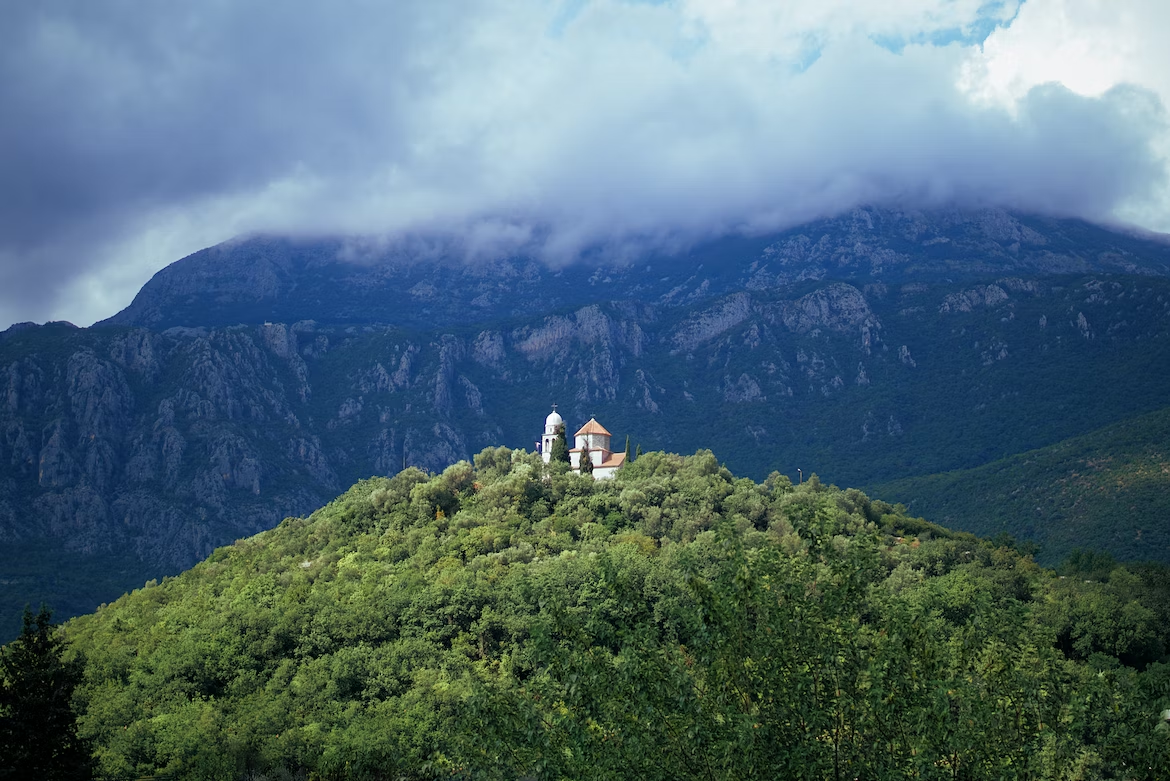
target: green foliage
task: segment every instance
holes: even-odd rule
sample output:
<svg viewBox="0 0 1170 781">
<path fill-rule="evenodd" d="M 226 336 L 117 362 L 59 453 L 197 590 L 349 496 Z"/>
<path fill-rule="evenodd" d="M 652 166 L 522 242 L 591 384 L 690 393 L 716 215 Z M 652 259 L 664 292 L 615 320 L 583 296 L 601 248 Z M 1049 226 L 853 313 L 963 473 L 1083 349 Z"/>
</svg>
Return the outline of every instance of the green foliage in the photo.
<svg viewBox="0 0 1170 781">
<path fill-rule="evenodd" d="M 0 779 L 43 779 L 50 781 L 61 779 L 84 779 L 92 776 L 92 764 L 88 742 L 78 737 L 72 701 L 74 691 L 81 681 L 83 664 L 76 658 L 65 662 L 62 656 L 64 643 L 44 606 L 35 616 L 25 607 L 21 636 L 0 650 Z"/>
<path fill-rule="evenodd" d="M 590 451 L 587 445 L 582 447 L 580 454 L 579 470 L 582 475 L 591 475 L 593 471 L 594 467 L 591 457 Z"/>
<path fill-rule="evenodd" d="M 1118 567 L 1118 562 L 1111 553 L 1078 548 L 1072 551 L 1064 562 L 1057 566 L 1056 571 L 1062 576 L 1069 576 L 1097 580 L 1108 580 L 1109 574 Z"/>
<path fill-rule="evenodd" d="M 15 639 L 21 633 L 23 605 L 43 603 L 53 605 L 55 614 L 68 617 L 90 612 L 103 600 L 109 600 L 142 585 L 150 576 L 144 573 L 143 562 L 132 551 L 86 554 L 64 549 L 63 543 L 53 540 L 6 539 L 0 549 L 0 642 Z M 181 568 L 151 573 L 159 576 L 177 573 Z"/>
<path fill-rule="evenodd" d="M 799 487 L 777 472 L 761 483 L 732 475 L 708 450 L 686 457 L 652 451 L 600 482 L 521 450 L 491 448 L 432 477 L 417 470 L 363 481 L 320 511 L 218 551 L 191 571 L 144 588 L 67 625 L 72 648 L 86 658 L 81 734 L 94 741 L 103 774 L 120 777 L 166 773 L 185 778 L 296 775 L 325 779 L 436 778 L 647 779 L 1161 778 L 1170 764 L 1170 735 L 1158 715 L 1170 706 L 1170 666 L 1166 661 L 1170 572 L 1155 565 L 1109 569 L 1107 580 L 1092 583 L 1044 570 L 1016 549 L 907 517 L 904 509 L 811 478 Z"/>
<path fill-rule="evenodd" d="M 908 504 L 915 515 L 989 536 L 1002 531 L 1041 544 L 1041 562 L 1053 565 L 1078 545 L 1111 550 L 1122 560 L 1170 554 L 1165 420 L 1131 418 L 1170 405 L 1170 386 L 1154 367 L 1170 364 L 1170 279 L 1117 274 L 1115 238 L 1080 234 L 1084 246 L 1067 243 L 1084 228 L 1024 222 L 1053 242 L 1030 250 L 1035 266 L 946 227 L 944 242 L 922 246 L 897 233 L 891 251 L 922 262 L 869 265 L 865 251 L 843 266 L 830 261 L 823 279 L 745 287 L 745 257 L 759 258 L 769 240 L 693 259 L 691 270 L 629 267 L 637 283 L 599 285 L 558 275 L 545 295 L 526 295 L 524 300 L 554 302 L 555 311 L 514 313 L 506 296 L 491 307 L 452 305 L 451 329 L 436 333 L 437 299 L 416 312 L 373 288 L 337 299 L 336 318 L 320 318 L 322 279 L 295 289 L 309 292 L 315 314 L 240 304 L 222 324 L 256 322 L 204 332 L 46 326 L 6 331 L 0 351 L 20 390 L 7 413 L 6 547 L 0 554 L 0 640 L 16 637 L 23 603 L 47 600 L 64 616 L 91 610 L 137 583 L 180 571 L 215 546 L 316 507 L 358 479 L 409 464 L 440 471 L 471 442 L 528 443 L 546 411 L 533 386 L 580 399 L 571 417 L 595 412 L 614 430 L 682 452 L 711 447 L 738 473 L 759 480 L 773 470 L 793 472 L 797 464 Z M 543 315 L 567 317 L 588 304 L 618 330 L 645 336 L 590 345 L 563 331 L 564 345 L 538 359 L 510 343 L 493 367 L 444 346 L 448 336 L 469 345 L 480 335 L 537 326 Z M 780 316 L 800 298 L 844 281 L 858 289 L 880 327 L 862 353 L 854 327 L 792 327 Z M 748 318 L 675 354 L 676 337 L 710 321 L 706 313 L 734 293 L 751 296 Z M 1004 457 L 1052 445 L 1114 423 L 1119 436 L 1050 465 L 1044 452 L 1006 463 Z M 83 412 L 99 397 L 122 409 L 94 439 L 76 427 Z M 73 355 L 104 365 L 90 402 L 68 378 Z M 45 538 L 46 507 L 77 515 L 84 529 L 65 538 Z M 993 283 L 1008 299 L 958 310 L 947 303 Z M 649 304 L 668 294 L 678 305 L 649 311 L 604 300 L 617 288 Z M 435 268 L 434 287 L 461 295 L 484 285 Z M 39 465 L 41 440 L 59 426 L 64 459 Z M 295 357 L 270 340 L 279 330 L 258 323 L 297 323 Z M 165 469 L 158 446 L 175 402 L 175 448 Z M 204 319 L 212 302 L 191 299 L 166 317 Z M 1081 268 L 1089 275 L 1053 275 L 1058 256 Z M 909 489 L 874 487 L 921 475 L 935 475 Z M 563 371 L 584 361 L 613 367 L 607 373 Z M 650 381 L 650 397 L 635 405 L 628 392 Z M 436 387 L 452 402 L 435 418 Z M 939 473 L 990 464 L 995 468 L 968 474 Z M 1136 243 L 1125 267 L 1151 248 Z M 840 225 L 823 229 L 854 246 Z M 380 310 L 394 315 L 378 325 L 368 319 Z M 125 394 L 105 381 L 124 377 Z M 53 478 L 52 464 L 75 466 Z M 1082 334 L 1079 313 L 1092 325 Z"/>
<path fill-rule="evenodd" d="M 1170 516 L 1170 458 L 1164 446 L 1170 438 L 1170 408 L 1139 416 L 1045 448 L 1016 455 L 976 468 L 901 480 L 876 486 L 874 492 L 906 503 L 915 510 L 949 526 L 988 536 L 1001 533 L 1038 544 L 1039 560 L 1052 565 L 1084 546 L 1108 552 L 1123 560 L 1154 558 L 1170 564 L 1170 528 L 1164 520 Z"/>
<path fill-rule="evenodd" d="M 551 460 L 566 463 L 570 463 L 569 449 L 567 443 L 564 424 L 557 425 L 557 435 L 552 447 L 551 454 Z"/>
</svg>

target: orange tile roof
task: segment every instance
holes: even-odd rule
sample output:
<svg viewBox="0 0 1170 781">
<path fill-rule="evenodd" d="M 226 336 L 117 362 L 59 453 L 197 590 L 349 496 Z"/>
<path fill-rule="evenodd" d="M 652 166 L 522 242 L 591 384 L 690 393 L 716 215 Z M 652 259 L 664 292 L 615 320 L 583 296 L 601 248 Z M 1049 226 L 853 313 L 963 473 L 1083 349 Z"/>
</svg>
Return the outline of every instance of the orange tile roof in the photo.
<svg viewBox="0 0 1170 781">
<path fill-rule="evenodd" d="M 592 417 L 580 430 L 576 432 L 575 436 L 593 434 L 609 436 L 613 435 L 602 426 Z"/>
<path fill-rule="evenodd" d="M 609 458 L 602 462 L 598 468 L 616 468 L 622 466 L 625 459 L 625 452 L 620 453 L 612 453 Z"/>
</svg>

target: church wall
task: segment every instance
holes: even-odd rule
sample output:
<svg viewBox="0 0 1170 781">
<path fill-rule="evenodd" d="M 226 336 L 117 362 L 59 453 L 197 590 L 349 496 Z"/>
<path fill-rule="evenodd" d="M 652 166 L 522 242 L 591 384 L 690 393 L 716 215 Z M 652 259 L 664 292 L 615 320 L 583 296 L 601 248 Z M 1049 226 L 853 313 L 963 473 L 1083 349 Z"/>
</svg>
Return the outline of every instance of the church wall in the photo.
<svg viewBox="0 0 1170 781">
<path fill-rule="evenodd" d="M 596 434 L 574 434 L 574 446 L 569 452 L 570 468 L 575 471 L 580 471 L 581 453 L 586 450 L 594 467 L 593 474 L 595 480 L 608 479 L 612 478 L 620 466 L 601 467 L 613 454 L 611 448 L 611 436 Z M 546 422 L 545 434 L 542 440 L 542 455 L 545 463 L 549 463 L 551 456 L 551 449 L 554 441 L 556 427 Z M 555 420 L 561 420 L 558 416 Z"/>
</svg>

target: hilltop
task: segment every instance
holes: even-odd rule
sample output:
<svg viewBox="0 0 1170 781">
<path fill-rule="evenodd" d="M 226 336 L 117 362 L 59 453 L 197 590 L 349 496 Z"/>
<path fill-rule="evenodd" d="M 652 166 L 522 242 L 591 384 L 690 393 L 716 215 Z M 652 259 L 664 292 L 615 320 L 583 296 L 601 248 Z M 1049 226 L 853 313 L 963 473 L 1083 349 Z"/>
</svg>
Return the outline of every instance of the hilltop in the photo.
<svg viewBox="0 0 1170 781">
<path fill-rule="evenodd" d="M 413 466 L 437 472 L 489 445 L 532 447 L 551 402 L 574 421 L 595 415 L 648 450 L 711 450 L 737 472 L 760 481 L 770 473 L 816 472 L 839 484 L 868 486 L 985 465 L 1170 405 L 1170 246 L 1157 237 L 1141 237 L 1086 224 L 997 211 L 925 213 L 864 208 L 770 236 L 714 240 L 672 255 L 649 253 L 617 259 L 596 255 L 559 269 L 522 256 L 467 263 L 455 239 L 390 247 L 351 240 L 242 239 L 197 253 L 160 271 L 126 310 L 99 327 L 80 329 L 65 324 L 12 328 L 0 335 L 0 601 L 0 638 L 16 633 L 21 605 L 48 599 L 66 615 L 87 610 L 146 580 L 180 572 L 223 544 L 315 510 L 356 480 Z M 963 513 L 948 511 L 948 523 L 965 529 Z M 1166 517 L 1142 518 L 1151 535 Z M 1164 546 L 1141 556 L 1170 556 Z M 1040 536 L 1024 523 L 1019 536 Z"/>
<path fill-rule="evenodd" d="M 492 447 L 431 477 L 416 469 L 361 482 L 319 511 L 221 549 L 184 574 L 145 587 L 67 625 L 70 648 L 86 660 L 81 731 L 96 742 L 103 771 L 117 777 L 164 774 L 193 779 L 238 777 L 401 778 L 891 778 L 933 776 L 1063 779 L 1077 772 L 1153 780 L 1170 767 L 1170 738 L 1157 715 L 1170 704 L 1167 570 L 1111 568 L 1061 579 L 1011 548 L 926 523 L 859 492 L 772 475 L 761 484 L 733 475 L 707 451 L 688 458 L 651 452 L 598 483 L 521 451 Z"/>
</svg>

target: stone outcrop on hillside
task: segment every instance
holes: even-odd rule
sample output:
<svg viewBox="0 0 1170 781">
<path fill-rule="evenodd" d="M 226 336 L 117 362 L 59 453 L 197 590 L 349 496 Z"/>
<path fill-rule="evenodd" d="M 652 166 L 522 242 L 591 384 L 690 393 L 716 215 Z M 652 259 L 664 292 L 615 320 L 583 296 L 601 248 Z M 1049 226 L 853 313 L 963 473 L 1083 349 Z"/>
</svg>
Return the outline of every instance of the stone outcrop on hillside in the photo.
<svg viewBox="0 0 1170 781">
<path fill-rule="evenodd" d="M 473 266 L 364 255 L 357 266 L 337 242 L 331 253 L 275 240 L 246 240 L 199 253 L 156 275 L 131 307 L 100 328 L 78 329 L 61 324 L 14 327 L 0 337 L 0 541 L 46 540 L 80 553 L 130 552 L 151 569 L 175 570 L 199 560 L 215 546 L 310 511 L 357 479 L 414 465 L 433 471 L 498 443 L 529 448 L 550 402 L 573 420 L 599 413 L 646 448 L 688 452 L 708 446 L 738 470 L 756 477 L 801 466 L 850 485 L 973 465 L 1008 448 L 1036 447 L 1141 407 L 1170 404 L 1165 383 L 1130 367 L 1158 365 L 1170 337 L 1170 283 L 1166 247 L 1072 222 L 1047 222 L 996 212 L 934 216 L 861 210 L 775 237 L 612 269 L 573 267 L 557 271 L 520 259 Z M 1092 271 L 1081 277 L 1042 277 L 1049 268 Z M 1078 409 L 1038 423 L 1035 409 Z M 1144 276 L 1110 274 L 1118 268 L 1143 270 Z M 234 312 L 249 315 L 227 324 L 216 321 Z"/>
<path fill-rule="evenodd" d="M 688 307 L 742 291 L 766 291 L 822 280 L 901 282 L 914 276 L 956 281 L 974 275 L 990 277 L 1107 273 L 1162 275 L 1170 274 L 1170 244 L 1106 230 L 1077 221 L 1021 216 L 1001 210 L 920 212 L 870 208 L 804 225 L 775 236 L 712 243 L 680 255 L 654 256 L 625 264 L 599 267 L 585 262 L 555 269 L 528 258 L 474 259 L 456 239 L 415 237 L 392 243 L 335 239 L 298 241 L 269 237 L 242 239 L 203 250 L 164 268 L 145 285 L 131 305 L 106 322 L 157 329 L 312 320 L 322 323 L 377 323 L 429 330 L 572 311 L 602 301 L 627 300 L 668 307 Z"/>
<path fill-rule="evenodd" d="M 642 416 L 641 428 L 685 449 L 703 444 L 714 429 L 671 430 L 671 415 L 690 415 L 696 404 L 707 406 L 707 427 L 737 418 L 730 410 L 752 407 L 783 415 L 850 393 L 866 409 L 860 441 L 873 441 L 876 420 L 914 419 L 914 413 L 883 401 L 891 390 L 909 388 L 938 358 L 914 325 L 932 311 L 968 317 L 987 309 L 1016 306 L 1008 285 L 967 286 L 953 292 L 928 286 L 870 300 L 854 285 L 830 281 L 797 298 L 756 301 L 746 291 L 666 317 L 653 306 L 594 305 L 508 329 L 422 335 L 301 323 L 153 331 L 137 328 L 75 331 L 67 350 L 37 329 L 12 334 L 4 342 L 24 353 L 4 366 L 1 460 L 9 466 L 0 488 L 0 538 L 19 539 L 46 535 L 77 551 L 131 550 L 144 560 L 180 567 L 202 557 L 215 545 L 271 526 L 290 514 L 303 514 L 363 475 L 394 473 L 406 463 L 437 471 L 487 445 L 503 442 L 525 445 L 530 433 L 508 407 L 517 399 L 535 415 L 553 398 L 582 416 L 604 403 L 620 418 Z M 1058 314 L 1073 299 L 1079 308 L 1038 332 L 1041 342 L 1021 344 L 1004 316 L 1004 334 L 974 342 L 967 365 L 973 369 L 1007 361 L 1019 350 L 1054 347 L 1098 333 L 1082 310 L 1105 306 L 1097 280 L 1091 279 L 1046 305 L 1033 284 L 1022 301 Z M 756 420 L 733 424 L 765 459 L 777 442 L 759 436 Z M 1147 329 L 1166 329 L 1165 308 L 1152 299 Z M 903 303 L 928 298 L 936 303 L 908 316 Z M 1134 327 L 1132 314 L 1113 316 L 1113 329 Z M 896 327 L 899 348 L 887 352 L 883 337 Z"/>
</svg>

